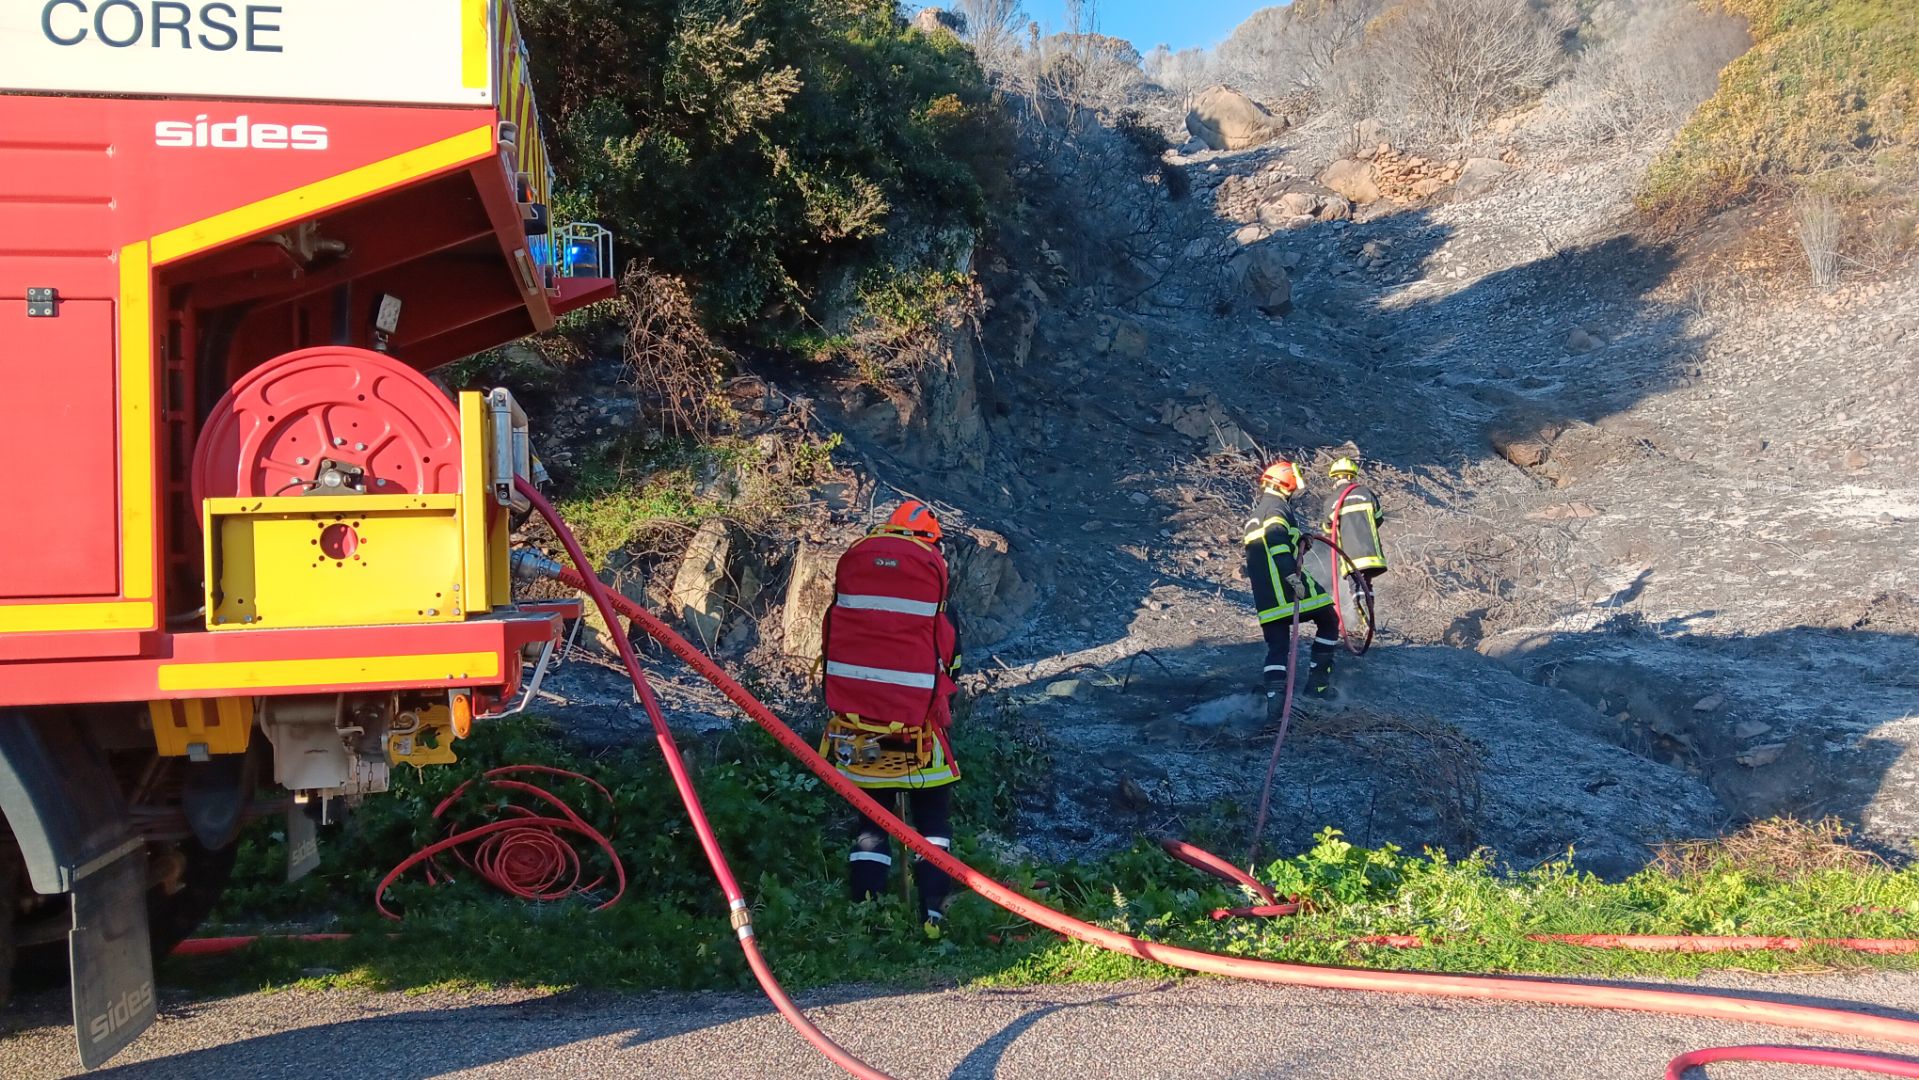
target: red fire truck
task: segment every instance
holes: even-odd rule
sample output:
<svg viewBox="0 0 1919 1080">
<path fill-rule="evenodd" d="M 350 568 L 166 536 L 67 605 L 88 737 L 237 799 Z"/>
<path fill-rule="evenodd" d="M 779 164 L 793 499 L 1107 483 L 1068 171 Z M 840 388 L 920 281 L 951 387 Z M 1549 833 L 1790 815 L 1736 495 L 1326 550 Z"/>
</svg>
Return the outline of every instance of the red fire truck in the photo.
<svg viewBox="0 0 1919 1080">
<path fill-rule="evenodd" d="M 507 548 L 516 479 L 536 471 L 523 414 L 507 391 L 447 393 L 422 372 L 552 326 L 559 315 L 612 294 L 610 244 L 598 226 L 549 223 L 551 174 L 514 14 L 507 0 L 0 0 L 0 453 L 15 480 L 0 556 L 0 993 L 16 959 L 68 957 L 80 1061 L 96 1067 L 130 1043 L 153 1019 L 152 956 L 186 935 L 219 897 L 242 822 L 264 813 L 287 813 L 290 874 L 315 862 L 314 821 L 386 786 L 391 767 L 446 762 L 470 725 L 523 703 L 569 609 L 512 602 Z"/>
</svg>

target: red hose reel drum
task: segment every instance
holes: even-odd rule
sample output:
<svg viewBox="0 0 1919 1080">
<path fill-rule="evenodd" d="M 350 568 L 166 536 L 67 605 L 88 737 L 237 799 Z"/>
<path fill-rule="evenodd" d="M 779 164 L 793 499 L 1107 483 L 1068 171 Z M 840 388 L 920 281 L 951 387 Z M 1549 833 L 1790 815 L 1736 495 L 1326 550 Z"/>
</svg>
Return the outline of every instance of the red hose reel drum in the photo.
<svg viewBox="0 0 1919 1080">
<path fill-rule="evenodd" d="M 204 426 L 195 450 L 191 479 L 195 504 L 209 498 L 293 496 L 307 493 L 458 494 L 461 481 L 461 447 L 458 410 L 448 396 L 421 373 L 384 354 L 347 346 L 322 346 L 282 354 L 242 376 L 215 407 Z M 356 486 L 341 489 L 320 485 L 324 469 Z"/>
</svg>

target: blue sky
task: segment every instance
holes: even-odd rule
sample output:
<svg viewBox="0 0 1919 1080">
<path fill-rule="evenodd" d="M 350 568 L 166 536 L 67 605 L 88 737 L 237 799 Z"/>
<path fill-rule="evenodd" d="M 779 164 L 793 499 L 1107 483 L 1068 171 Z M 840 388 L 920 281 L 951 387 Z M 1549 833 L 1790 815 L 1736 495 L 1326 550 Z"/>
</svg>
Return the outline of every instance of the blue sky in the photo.
<svg viewBox="0 0 1919 1080">
<path fill-rule="evenodd" d="M 1131 40 L 1142 54 L 1163 42 L 1176 50 L 1189 47 L 1209 47 L 1217 44 L 1254 10 L 1276 4 L 1281 0 L 1098 0 L 1099 28 L 1102 33 Z M 1027 11 L 1047 28 L 1058 28 L 1063 19 L 1063 4 L 1058 0 L 1026 0 Z"/>
</svg>

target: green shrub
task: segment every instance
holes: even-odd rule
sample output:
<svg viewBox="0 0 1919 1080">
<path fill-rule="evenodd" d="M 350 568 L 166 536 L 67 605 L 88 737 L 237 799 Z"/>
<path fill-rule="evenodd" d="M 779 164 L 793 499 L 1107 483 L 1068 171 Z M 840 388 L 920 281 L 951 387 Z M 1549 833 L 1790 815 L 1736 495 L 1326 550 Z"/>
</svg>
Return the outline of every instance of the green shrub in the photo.
<svg viewBox="0 0 1919 1080">
<path fill-rule="evenodd" d="M 1912 146 L 1919 140 L 1919 6 L 1882 0 L 1725 0 L 1726 8 L 1747 18 L 1754 47 L 1722 71 L 1718 92 L 1701 107 L 1651 169 L 1642 201 L 1651 211 L 1684 215 L 1714 210 L 1745 197 L 1767 179 L 1790 183 L 1836 168 L 1881 166 L 1910 171 Z"/>
<path fill-rule="evenodd" d="M 982 230 L 1006 192 L 1011 137 L 972 54 L 950 33 L 925 34 L 907 27 L 890 0 L 520 0 L 523 23 L 567 198 L 555 217 L 595 217 L 615 228 L 625 249 L 695 283 L 703 312 L 714 326 L 739 329 L 779 306 L 801 306 L 836 274 L 915 262 L 898 238 L 909 226 Z"/>
</svg>

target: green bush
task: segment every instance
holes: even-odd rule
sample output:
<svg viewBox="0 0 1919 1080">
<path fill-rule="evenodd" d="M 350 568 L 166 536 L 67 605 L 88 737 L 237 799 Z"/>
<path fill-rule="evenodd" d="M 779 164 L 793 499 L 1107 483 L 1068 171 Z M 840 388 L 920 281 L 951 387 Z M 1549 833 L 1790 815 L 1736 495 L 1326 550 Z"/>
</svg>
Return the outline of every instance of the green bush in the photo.
<svg viewBox="0 0 1919 1080">
<path fill-rule="evenodd" d="M 705 316 L 715 326 L 738 329 L 777 306 L 800 307 L 839 274 L 932 261 L 937 254 L 917 249 L 901 235 L 917 230 L 984 229 L 1006 190 L 1012 139 L 972 54 L 950 33 L 925 34 L 905 26 L 891 0 L 520 0 L 523 25 L 565 195 L 555 218 L 597 218 L 615 229 L 625 249 L 695 283 Z"/>
<path fill-rule="evenodd" d="M 1882 0 L 1724 0 L 1727 9 L 1748 19 L 1754 47 L 1722 71 L 1718 92 L 1701 107 L 1650 171 L 1643 201 L 1654 212 L 1686 214 L 1711 211 L 1739 200 L 1769 178 L 1791 184 L 1831 169 L 1856 166 L 1911 175 L 1914 143 L 1919 140 L 1919 6 Z"/>
</svg>

